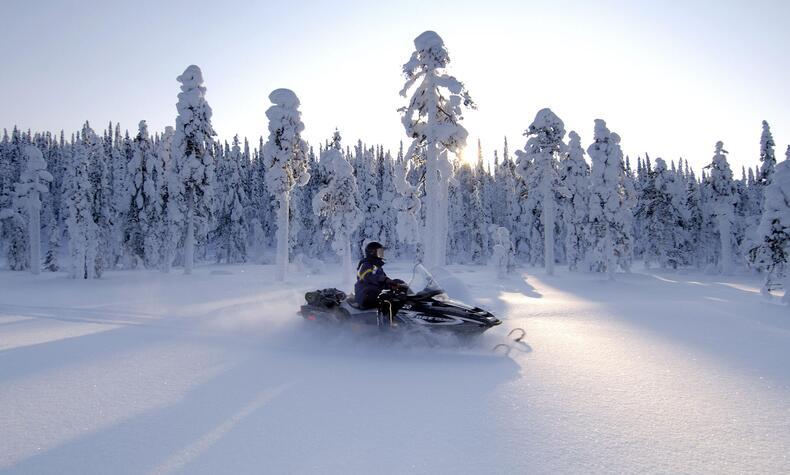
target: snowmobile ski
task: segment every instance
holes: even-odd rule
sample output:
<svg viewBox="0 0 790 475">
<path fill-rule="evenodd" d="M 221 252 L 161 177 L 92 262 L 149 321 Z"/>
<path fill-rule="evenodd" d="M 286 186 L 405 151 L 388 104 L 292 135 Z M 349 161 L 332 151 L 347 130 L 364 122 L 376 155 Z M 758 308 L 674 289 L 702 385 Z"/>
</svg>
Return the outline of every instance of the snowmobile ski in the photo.
<svg viewBox="0 0 790 475">
<path fill-rule="evenodd" d="M 523 328 L 517 327 L 511 330 L 507 335 L 514 343 L 520 343 L 524 346 L 526 344 L 521 340 L 526 336 L 526 332 Z M 512 344 L 504 343 L 499 343 L 492 348 L 492 352 L 496 353 L 501 351 L 500 349 L 504 348 L 505 350 L 502 354 L 505 356 L 509 356 L 510 352 L 513 348 Z M 516 336 L 512 335 L 516 332 Z"/>
</svg>

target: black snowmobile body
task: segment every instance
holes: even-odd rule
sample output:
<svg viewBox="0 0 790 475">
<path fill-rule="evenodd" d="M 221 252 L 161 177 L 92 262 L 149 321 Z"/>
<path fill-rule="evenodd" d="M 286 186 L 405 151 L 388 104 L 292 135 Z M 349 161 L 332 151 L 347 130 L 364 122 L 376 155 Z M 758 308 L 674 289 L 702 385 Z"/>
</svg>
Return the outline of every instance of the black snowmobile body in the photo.
<svg viewBox="0 0 790 475">
<path fill-rule="evenodd" d="M 330 325 L 341 325 L 366 326 L 383 330 L 395 330 L 407 328 L 422 329 L 472 336 L 480 334 L 492 327 L 501 324 L 501 320 L 485 310 L 448 299 L 441 289 L 428 289 L 415 293 L 404 290 L 398 291 L 387 290 L 381 293 L 379 308 L 361 309 L 354 303 L 353 298 L 336 289 L 325 289 L 306 293 L 307 303 L 301 307 L 299 313 L 305 320 Z"/>
</svg>

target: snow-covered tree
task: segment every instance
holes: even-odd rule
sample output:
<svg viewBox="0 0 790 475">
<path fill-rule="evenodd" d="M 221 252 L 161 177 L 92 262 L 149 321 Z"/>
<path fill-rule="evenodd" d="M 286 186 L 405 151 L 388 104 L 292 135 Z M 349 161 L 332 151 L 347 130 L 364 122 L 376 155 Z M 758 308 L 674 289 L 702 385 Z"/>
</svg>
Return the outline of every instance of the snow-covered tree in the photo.
<svg viewBox="0 0 790 475">
<path fill-rule="evenodd" d="M 475 163 L 474 171 L 475 181 L 475 192 L 479 197 L 481 214 L 479 219 L 480 223 L 475 226 L 480 230 L 481 239 L 481 249 L 482 253 L 481 260 L 491 254 L 493 244 L 491 240 L 492 238 L 487 231 L 494 220 L 494 208 L 499 205 L 496 202 L 494 189 L 495 185 L 493 177 L 487 168 L 484 159 L 481 142 L 478 138 L 477 149 L 477 159 Z"/>
<path fill-rule="evenodd" d="M 114 128 L 110 125 L 106 134 L 105 146 L 109 149 L 108 159 L 109 165 L 110 184 L 112 189 L 111 206 L 112 220 L 109 232 L 112 254 L 108 259 L 113 267 L 120 262 L 126 265 L 129 264 L 126 252 L 128 248 L 125 244 L 125 240 L 128 221 L 128 213 L 131 207 L 132 191 L 131 178 L 128 168 L 133 152 L 132 144 L 128 136 L 125 140 L 121 133 L 120 125 L 116 123 Z"/>
<path fill-rule="evenodd" d="M 264 144 L 262 136 L 259 141 L 259 148 L 253 153 L 250 174 L 250 185 L 251 193 L 247 212 L 250 229 L 251 248 L 254 252 L 256 261 L 260 261 L 263 251 L 267 245 L 266 243 L 274 237 L 272 229 L 274 222 L 272 204 L 272 197 L 267 188 L 265 179 L 266 169 L 262 153 Z"/>
<path fill-rule="evenodd" d="M 233 140 L 233 144 L 229 154 L 225 155 L 218 164 L 219 188 L 217 195 L 218 202 L 217 223 L 217 237 L 224 252 L 218 251 L 218 261 L 224 256 L 226 263 L 241 262 L 246 261 L 247 252 L 246 247 L 246 236 L 245 207 L 247 199 L 242 180 L 243 169 L 242 164 L 242 155 L 239 136 L 235 135 Z"/>
<path fill-rule="evenodd" d="M 515 261 L 512 249 L 512 244 L 509 231 L 504 227 L 491 224 L 490 229 L 493 239 L 494 244 L 492 250 L 492 256 L 489 264 L 494 267 L 497 271 L 499 278 L 503 278 L 508 274 L 512 273 L 515 267 Z"/>
<path fill-rule="evenodd" d="M 677 208 L 678 203 L 673 196 L 675 189 L 674 177 L 662 158 L 656 158 L 655 167 L 649 173 L 636 213 L 640 217 L 643 228 L 642 237 L 646 242 L 644 253 L 645 264 L 649 267 L 652 262 L 657 262 L 662 269 L 669 267 L 675 269 L 682 264 L 682 247 L 685 232 L 681 209 Z"/>
<path fill-rule="evenodd" d="M 486 219 L 483 207 L 482 196 L 479 178 L 468 162 L 464 161 L 458 161 L 454 175 L 451 181 L 452 191 L 451 209 L 452 225 L 449 230 L 451 246 L 449 246 L 448 253 L 455 262 L 483 264 L 489 255 L 486 251 L 489 229 L 485 224 Z"/>
<path fill-rule="evenodd" d="M 331 240 L 333 250 L 341 257 L 343 264 L 343 274 L 344 282 L 348 282 L 353 274 L 353 269 L 351 255 L 351 236 L 362 221 L 362 211 L 359 207 L 359 193 L 353 172 L 353 168 L 343 155 L 340 136 L 339 132 L 335 131 L 332 143 L 325 152 L 322 160 L 330 172 L 330 179 L 326 186 L 319 191 L 313 199 L 313 210 L 316 215 L 323 217 L 325 226 L 322 230 L 326 238 Z"/>
<path fill-rule="evenodd" d="M 765 189 L 765 209 L 757 233 L 760 239 L 759 245 L 751 250 L 749 257 L 752 263 L 766 271 L 765 279 L 762 291 L 767 295 L 772 290 L 780 286 L 784 286 L 785 294 L 784 301 L 790 304 L 790 273 L 787 268 L 790 251 L 790 146 L 788 152 L 788 159 L 780 163 L 776 166 L 770 182 Z"/>
<path fill-rule="evenodd" d="M 303 186 L 311 179 L 306 166 L 307 145 L 301 137 L 304 126 L 301 120 L 301 113 L 298 109 L 300 103 L 296 95 L 288 89 L 276 89 L 268 97 L 273 104 L 266 112 L 269 123 L 269 137 L 263 148 L 263 157 L 266 168 L 266 184 L 269 191 L 278 202 L 277 221 L 277 267 L 275 278 L 280 281 L 285 280 L 289 259 L 289 215 L 291 192 L 295 185 Z"/>
<path fill-rule="evenodd" d="M 47 203 L 45 207 L 47 218 L 42 221 L 47 230 L 46 238 L 48 242 L 44 263 L 44 268 L 54 273 L 60 269 L 59 264 L 61 245 L 63 235 L 62 226 L 66 205 L 66 198 L 63 194 L 63 183 L 65 164 L 64 149 L 65 145 L 64 132 L 60 132 L 60 142 L 56 139 L 52 139 L 52 145 L 45 159 L 48 165 L 48 170 L 53 175 L 53 179 L 49 186 L 50 190 L 47 195 Z"/>
<path fill-rule="evenodd" d="M 762 122 L 762 130 L 760 142 L 760 170 L 759 183 L 764 186 L 770 184 L 776 163 L 775 150 L 774 152 L 775 145 L 768 122 L 764 120 Z"/>
<path fill-rule="evenodd" d="M 603 120 L 595 119 L 594 141 L 586 150 L 592 161 L 591 174 L 591 182 L 589 240 L 590 245 L 587 260 L 589 269 L 594 272 L 606 272 L 613 278 L 617 265 L 626 270 L 631 251 L 631 196 L 628 187 L 633 185 L 627 183 L 624 171 L 623 156 L 619 143 L 620 139 L 617 134 L 610 132 Z"/>
<path fill-rule="evenodd" d="M 710 171 L 708 178 L 708 183 L 710 187 L 713 212 L 716 218 L 717 227 L 720 243 L 720 250 L 718 264 L 719 271 L 726 274 L 731 273 L 733 262 L 733 241 L 733 224 L 735 217 L 735 203 L 737 199 L 736 189 L 732 173 L 726 157 L 727 152 L 723 147 L 723 143 L 720 141 L 716 143 L 715 152 L 712 162 L 708 167 Z"/>
<path fill-rule="evenodd" d="M 590 168 L 584 158 L 584 153 L 579 136 L 574 130 L 568 133 L 569 139 L 567 153 L 560 165 L 560 176 L 562 185 L 567 191 L 567 195 L 562 201 L 562 216 L 565 232 L 566 260 L 570 270 L 576 270 L 584 260 L 587 244 L 587 234 L 590 192 Z"/>
<path fill-rule="evenodd" d="M 515 171 L 515 165 L 510 157 L 507 139 L 505 137 L 502 158 L 500 162 L 498 158 L 497 151 L 494 152 L 495 170 L 494 169 L 496 192 L 495 194 L 497 205 L 494 216 L 495 223 L 512 230 L 519 212 L 520 214 L 520 201 L 517 193 L 518 181 Z"/>
<path fill-rule="evenodd" d="M 39 274 L 41 266 L 40 251 L 40 232 L 41 194 L 48 191 L 48 183 L 52 181 L 53 177 L 46 169 L 46 165 L 42 153 L 35 146 L 27 145 L 22 148 L 25 165 L 18 183 L 14 186 L 13 204 L 10 209 L 0 210 L 0 218 L 12 218 L 27 222 L 27 231 L 29 256 L 18 256 L 16 260 L 21 261 L 27 259 L 27 266 L 33 274 Z"/>
<path fill-rule="evenodd" d="M 365 243 L 371 241 L 381 241 L 382 226 L 382 204 L 379 199 L 379 192 L 380 186 L 376 153 L 374 149 L 367 147 L 359 140 L 355 147 L 354 164 L 355 174 L 360 196 L 359 206 L 363 214 L 363 219 L 357 236 L 355 248 L 361 250 Z"/>
<path fill-rule="evenodd" d="M 157 151 L 158 160 L 162 165 L 163 177 L 160 189 L 161 215 L 161 223 L 159 231 L 159 240 L 162 246 L 161 253 L 161 271 L 169 273 L 174 260 L 177 247 L 182 236 L 181 223 L 182 216 L 179 199 L 183 191 L 183 184 L 180 179 L 178 165 L 172 156 L 172 143 L 175 132 L 173 127 L 167 126 L 160 140 Z"/>
<path fill-rule="evenodd" d="M 109 175 L 108 158 L 101 140 L 86 120 L 76 145 L 81 159 L 87 162 L 90 191 L 89 204 L 96 235 L 95 242 L 88 245 L 87 264 L 93 263 L 92 275 L 87 278 L 100 278 L 105 269 L 112 268 L 114 263 L 111 257 L 114 253 L 111 231 L 113 219 L 111 207 L 112 193 L 112 186 Z M 95 255 L 91 247 L 95 244 Z"/>
<path fill-rule="evenodd" d="M 81 136 L 73 146 L 73 154 L 64 184 L 66 197 L 68 195 L 68 207 L 66 220 L 71 258 L 71 277 L 78 279 L 93 279 L 99 277 L 97 270 L 97 260 L 99 249 L 99 227 L 95 221 L 92 206 L 94 190 L 90 180 L 90 173 L 92 138 Z M 86 127 L 82 132 L 89 135 L 93 132 Z"/>
<path fill-rule="evenodd" d="M 135 266 L 138 264 L 151 265 L 159 261 L 158 254 L 159 248 L 155 242 L 150 241 L 156 237 L 156 228 L 159 215 L 158 205 L 159 197 L 158 186 L 156 182 L 156 170 L 151 168 L 155 166 L 156 156 L 148 132 L 146 121 L 139 121 L 138 132 L 133 141 L 132 148 L 132 158 L 128 165 L 128 171 L 130 175 L 130 187 L 131 197 L 126 218 L 125 243 Z M 145 245 L 149 240 L 149 246 Z"/>
<path fill-rule="evenodd" d="M 206 88 L 203 84 L 202 72 L 198 66 L 190 65 L 177 79 L 181 84 L 181 91 L 178 95 L 177 108 L 178 112 L 171 150 L 173 160 L 177 162 L 175 169 L 178 174 L 179 186 L 170 189 L 171 196 L 180 204 L 181 212 L 184 216 L 184 264 L 185 274 L 191 274 L 194 263 L 195 232 L 206 228 L 200 224 L 211 218 L 212 187 L 214 180 L 214 164 L 211 152 L 213 145 L 212 138 L 215 134 L 211 124 L 212 111 L 205 99 Z"/>
<path fill-rule="evenodd" d="M 389 152 L 385 152 L 379 163 L 379 171 L 381 188 L 380 191 L 380 202 L 384 205 L 381 218 L 382 222 L 381 242 L 389 247 L 388 251 L 392 256 L 400 256 L 400 250 L 397 244 L 397 210 L 393 204 L 394 200 L 399 196 L 395 184 L 395 161 Z"/>
<path fill-rule="evenodd" d="M 703 228 L 705 221 L 702 198 L 699 183 L 693 173 L 688 169 L 687 174 L 686 190 L 684 196 L 684 205 L 686 220 L 687 241 L 684 248 L 685 262 L 690 265 L 700 268 L 706 260 L 702 249 L 707 245 L 703 240 Z"/>
<path fill-rule="evenodd" d="M 461 124 L 463 107 L 474 107 L 474 103 L 462 83 L 444 71 L 450 60 L 442 39 L 434 31 L 425 31 L 414 40 L 415 50 L 402 70 L 407 80 L 401 92 L 403 98 L 413 89 L 408 105 L 400 109 L 406 134 L 413 140 L 406 155 L 411 158 L 418 151 L 424 150 L 426 159 L 425 190 L 426 217 L 423 231 L 424 263 L 430 267 L 443 264 L 446 256 L 446 242 L 448 229 L 447 200 L 448 185 L 452 168 L 447 157 L 447 152 L 458 154 L 466 145 L 467 131 Z"/>
<path fill-rule="evenodd" d="M 419 219 L 421 211 L 421 202 L 419 198 L 419 188 L 408 181 L 408 177 L 410 170 L 411 162 L 402 159 L 401 161 L 396 161 L 394 171 L 394 181 L 397 192 L 400 196 L 393 200 L 393 206 L 397 211 L 397 223 L 396 228 L 398 239 L 405 244 L 413 245 L 419 243 L 420 228 Z"/>
<path fill-rule="evenodd" d="M 0 154 L 0 210 L 13 208 L 14 188 L 22 171 L 22 148 L 25 144 L 27 138 L 14 126 L 10 138 L 5 130 L 2 142 L 2 154 Z M 28 241 L 25 232 L 25 222 L 17 212 L 5 219 L 0 219 L 0 245 L 5 247 L 8 267 L 13 270 L 22 270 L 26 268 L 28 251 L 26 246 Z"/>
<path fill-rule="evenodd" d="M 517 151 L 517 172 L 526 182 L 528 193 L 525 199 L 527 208 L 535 218 L 530 241 L 530 257 L 533 262 L 537 261 L 536 249 L 542 249 L 542 258 L 547 274 L 552 275 L 554 271 L 555 259 L 555 233 L 558 200 L 568 196 L 568 192 L 561 183 L 558 171 L 559 157 L 565 150 L 566 146 L 563 141 L 565 134 L 564 124 L 550 109 L 544 108 L 538 112 L 533 122 L 524 133 L 528 138 L 524 151 Z"/>
</svg>

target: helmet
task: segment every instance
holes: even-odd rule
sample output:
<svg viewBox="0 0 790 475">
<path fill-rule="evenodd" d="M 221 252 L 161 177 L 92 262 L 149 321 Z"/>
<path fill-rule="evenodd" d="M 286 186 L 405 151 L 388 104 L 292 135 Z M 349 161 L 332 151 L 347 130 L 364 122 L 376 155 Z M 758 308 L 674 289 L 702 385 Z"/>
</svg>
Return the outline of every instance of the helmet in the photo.
<svg viewBox="0 0 790 475">
<path fill-rule="evenodd" d="M 380 242 L 372 241 L 366 245 L 364 250 L 364 254 L 366 258 L 383 258 L 383 253 L 384 247 Z"/>
</svg>

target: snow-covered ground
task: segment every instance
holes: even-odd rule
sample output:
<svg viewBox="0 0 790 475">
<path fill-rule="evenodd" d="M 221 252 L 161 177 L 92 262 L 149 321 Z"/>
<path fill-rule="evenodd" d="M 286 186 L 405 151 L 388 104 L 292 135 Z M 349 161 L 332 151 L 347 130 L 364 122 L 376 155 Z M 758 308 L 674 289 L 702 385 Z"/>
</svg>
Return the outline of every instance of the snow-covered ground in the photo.
<svg viewBox="0 0 790 475">
<path fill-rule="evenodd" d="M 716 277 L 698 274 L 639 272 L 609 281 L 597 275 L 569 273 L 560 268 L 552 278 L 537 269 L 501 282 L 486 268 L 451 266 L 448 284 L 455 296 L 487 308 L 506 320 L 471 347 L 438 346 L 313 331 L 295 313 L 305 290 L 336 285 L 340 273 L 335 268 L 322 275 L 293 274 L 285 284 L 274 284 L 272 266 L 199 266 L 191 276 L 153 272 L 109 272 L 99 281 L 74 281 L 61 274 L 0 273 L 0 471 L 27 473 L 522 473 L 544 472 L 789 473 L 790 465 L 790 310 L 760 297 L 756 276 Z M 512 327 L 525 327 L 527 346 L 516 346 L 509 357 L 495 356 L 489 351 Z M 407 265 L 390 265 L 390 275 L 408 278 Z"/>
</svg>

